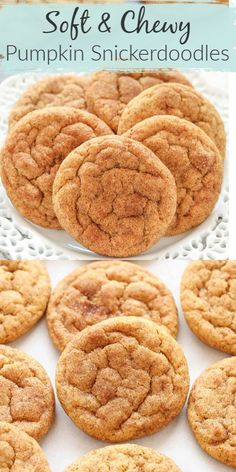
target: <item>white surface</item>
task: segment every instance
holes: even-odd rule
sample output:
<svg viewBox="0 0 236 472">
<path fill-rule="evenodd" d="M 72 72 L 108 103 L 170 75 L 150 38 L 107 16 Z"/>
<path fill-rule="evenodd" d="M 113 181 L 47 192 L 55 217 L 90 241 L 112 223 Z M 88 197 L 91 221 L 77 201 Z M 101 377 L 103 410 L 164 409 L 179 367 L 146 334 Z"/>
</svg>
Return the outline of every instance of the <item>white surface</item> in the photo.
<svg viewBox="0 0 236 472">
<path fill-rule="evenodd" d="M 41 228 L 24 219 L 11 205 L 2 186 L 0 186 L 0 251 L 3 257 L 11 259 L 35 258 L 52 259 L 82 259 L 101 258 L 74 241 L 63 231 L 57 231 Z M 207 220 L 199 226 L 187 233 L 173 237 L 163 238 L 150 249 L 141 255 L 135 257 L 135 259 L 181 259 L 185 258 L 200 259 L 226 259 L 228 255 L 228 187 L 227 183 L 228 173 L 226 160 L 224 181 L 220 197 L 214 210 Z M 216 72 L 189 72 L 188 75 L 196 88 L 212 101 L 220 113 L 227 127 L 228 117 L 228 79 L 227 74 Z M 4 142 L 7 131 L 8 114 L 12 106 L 21 93 L 30 85 L 36 81 L 41 76 L 35 73 L 28 73 L 10 77 L 4 81 L 0 87 L 0 144 Z"/>
<path fill-rule="evenodd" d="M 229 212 L 230 220 L 229 228 L 230 232 L 229 245 L 229 257 L 232 259 L 236 259 L 236 194 L 236 187 L 235 183 L 236 169 L 236 134 L 235 130 L 236 116 L 236 73 L 229 73 L 229 92 L 230 96 L 229 107 L 229 144 L 230 164 L 229 181 L 230 179 L 230 199 Z M 236 0 L 235 1 L 235 7 L 236 5 Z"/>
<path fill-rule="evenodd" d="M 201 450 L 192 434 L 187 422 L 185 408 L 177 419 L 160 432 L 153 435 L 133 442 L 156 449 L 172 458 L 180 468 L 182 472 L 228 472 L 233 469 L 217 462 Z M 189 365 L 192 383 L 203 370 L 211 364 L 227 356 L 201 343 L 191 332 L 184 321 L 179 304 L 179 287 L 181 276 L 186 265 L 184 261 L 159 261 L 154 262 L 143 262 L 142 265 L 160 277 L 172 291 L 179 309 L 180 319 L 180 331 L 177 339 L 184 351 Z M 91 450 L 107 445 L 89 437 L 74 426 L 72 422 L 66 415 L 57 402 L 56 420 L 54 425 L 41 444 L 48 458 L 52 472 L 62 472 L 66 467 Z M 12 345 L 30 354 L 40 361 L 47 371 L 54 386 L 55 370 L 59 354 L 53 346 L 47 331 L 45 320 L 42 320 L 30 333 L 14 343 Z M 79 266 L 81 262 L 68 262 L 56 261 L 47 263 L 53 286 L 70 271 Z"/>
</svg>

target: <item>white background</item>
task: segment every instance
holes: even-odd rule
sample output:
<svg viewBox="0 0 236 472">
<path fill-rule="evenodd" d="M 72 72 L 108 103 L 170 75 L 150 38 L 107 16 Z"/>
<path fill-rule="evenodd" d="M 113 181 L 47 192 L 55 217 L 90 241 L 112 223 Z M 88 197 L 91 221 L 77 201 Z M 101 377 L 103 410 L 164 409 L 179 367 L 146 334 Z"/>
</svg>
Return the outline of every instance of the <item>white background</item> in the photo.
<svg viewBox="0 0 236 472">
<path fill-rule="evenodd" d="M 217 462 L 202 451 L 195 440 L 187 423 L 185 409 L 174 422 L 157 434 L 133 442 L 156 449 L 172 458 L 183 472 L 228 472 L 233 469 Z M 191 332 L 184 321 L 179 304 L 179 288 L 181 276 L 186 265 L 183 261 L 144 262 L 140 264 L 161 278 L 171 290 L 174 295 L 180 313 L 180 331 L 177 339 L 184 351 L 190 368 L 191 382 L 209 365 L 225 357 L 225 355 L 201 343 Z M 107 445 L 91 438 L 75 427 L 57 402 L 56 415 L 56 420 L 51 430 L 41 443 L 46 454 L 53 472 L 62 472 L 65 468 L 90 450 Z M 11 345 L 15 346 L 30 354 L 40 361 L 48 373 L 54 386 L 55 380 L 55 369 L 59 354 L 53 346 L 48 334 L 45 319 L 42 319 L 32 331 Z M 50 273 L 53 286 L 69 272 L 82 263 L 76 262 L 56 261 L 46 263 Z"/>
<path fill-rule="evenodd" d="M 230 99 L 229 108 L 229 130 L 230 134 L 229 141 L 230 147 L 229 158 L 230 156 L 229 163 L 230 168 L 229 172 L 230 198 L 229 197 L 230 205 L 229 217 L 230 225 L 229 224 L 230 231 L 230 241 L 229 239 L 230 247 L 229 255 L 230 253 L 230 259 L 236 259 L 236 73 L 229 73 L 229 95 Z"/>
</svg>

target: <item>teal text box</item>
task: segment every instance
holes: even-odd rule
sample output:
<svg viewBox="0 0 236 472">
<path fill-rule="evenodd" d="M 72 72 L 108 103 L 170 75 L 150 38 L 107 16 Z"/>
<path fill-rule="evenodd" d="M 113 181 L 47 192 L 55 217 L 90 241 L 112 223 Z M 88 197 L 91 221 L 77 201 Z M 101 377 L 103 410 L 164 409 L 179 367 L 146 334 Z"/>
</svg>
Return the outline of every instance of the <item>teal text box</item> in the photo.
<svg viewBox="0 0 236 472">
<path fill-rule="evenodd" d="M 74 71 L 78 72 L 104 68 L 109 69 L 151 69 L 167 67 L 173 67 L 181 69 L 200 69 L 230 71 L 236 71 L 236 62 L 235 45 L 236 41 L 235 10 L 224 5 L 189 4 L 185 5 L 144 5 L 133 3 L 125 3 L 118 5 L 97 5 L 86 4 L 74 5 L 50 4 L 26 5 L 20 4 L 1 7 L 0 14 L 0 39 L 1 69 L 8 73 L 33 70 L 53 71 L 57 70 Z"/>
</svg>

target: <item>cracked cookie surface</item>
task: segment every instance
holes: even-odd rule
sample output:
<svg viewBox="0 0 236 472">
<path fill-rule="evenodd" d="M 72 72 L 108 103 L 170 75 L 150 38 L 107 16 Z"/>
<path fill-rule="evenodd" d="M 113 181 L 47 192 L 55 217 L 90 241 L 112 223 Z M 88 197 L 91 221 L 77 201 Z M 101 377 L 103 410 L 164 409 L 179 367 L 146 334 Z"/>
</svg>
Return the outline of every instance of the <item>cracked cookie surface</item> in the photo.
<svg viewBox="0 0 236 472">
<path fill-rule="evenodd" d="M 89 83 L 89 78 L 85 76 L 81 76 L 73 74 L 62 74 L 60 75 L 56 75 L 50 76 L 38 81 L 26 90 L 20 97 L 12 108 L 9 118 L 9 125 L 11 128 L 24 116 L 33 111 L 47 107 L 62 106 L 67 106 L 80 109 L 86 109 L 85 91 Z"/>
<path fill-rule="evenodd" d="M 225 155 L 226 139 L 226 135 L 223 122 L 218 112 L 212 103 L 208 101 L 205 97 L 192 88 L 181 84 L 170 84 L 163 84 L 149 88 L 133 99 L 125 108 L 119 121 L 118 134 L 123 134 L 136 124 L 151 116 L 162 115 L 173 115 L 191 122 L 198 126 L 213 140 L 223 157 Z"/>
<path fill-rule="evenodd" d="M 69 155 L 62 164 L 56 176 L 53 188 L 53 198 L 54 208 L 61 225 L 73 238 L 94 252 L 104 255 L 115 257 L 125 257 L 137 254 L 145 250 L 158 241 L 165 232 L 174 215 L 176 207 L 176 188 L 173 176 L 160 160 L 148 149 L 140 143 L 125 137 L 112 136 L 94 139 L 82 145 Z M 68 213 L 68 203 L 72 209 Z"/>
<path fill-rule="evenodd" d="M 123 441 L 148 435 L 158 431 L 165 426 L 179 414 L 184 405 L 189 387 L 189 379 L 187 363 L 181 348 L 165 328 L 151 321 L 135 317 L 117 317 L 104 321 L 85 329 L 79 334 L 67 345 L 58 362 L 56 381 L 58 397 L 66 412 L 77 426 L 90 435 L 98 439 L 112 442 Z"/>
<path fill-rule="evenodd" d="M 27 354 L 22 352 L 17 349 L 6 346 L 0 345 L 0 421 L 8 422 L 38 440 L 42 438 L 48 431 L 54 419 L 54 394 L 50 380 L 43 367 L 37 361 Z"/>
<path fill-rule="evenodd" d="M 48 273 L 44 265 L 39 261 L 14 261 L 0 260 L 0 343 L 4 344 L 13 341 L 30 330 L 44 314 L 46 310 L 50 294 L 50 281 Z"/>
<path fill-rule="evenodd" d="M 72 340 L 75 335 L 87 327 L 111 317 L 118 316 L 135 316 L 144 317 L 165 326 L 174 337 L 178 334 L 178 314 L 172 294 L 158 278 L 138 265 L 123 261 L 100 261 L 85 265 L 75 270 L 64 278 L 53 291 L 47 310 L 47 318 L 49 333 L 56 347 L 62 351 L 68 342 Z"/>
<path fill-rule="evenodd" d="M 97 117 L 83 110 L 78 110 L 68 107 L 51 107 L 34 111 L 21 119 L 13 128 L 8 137 L 1 154 L 2 164 L 2 180 L 8 195 L 14 206 L 24 217 L 41 226 L 60 230 L 60 226 L 54 212 L 52 202 L 52 186 L 57 171 L 64 158 L 74 149 L 82 143 L 97 136 L 112 134 L 110 128 Z"/>
<path fill-rule="evenodd" d="M 181 284 L 181 302 L 183 311 L 187 322 L 191 330 L 204 342 L 210 346 L 230 354 L 236 355 L 236 261 L 195 261 L 188 266 L 183 276 Z"/>
<path fill-rule="evenodd" d="M 127 104 L 144 90 L 157 84 L 168 82 L 176 82 L 191 86 L 190 83 L 184 75 L 177 71 L 173 70 L 166 70 L 153 71 L 148 71 L 137 73 L 128 73 L 123 72 L 119 73 L 108 71 L 100 71 L 93 74 L 91 78 L 91 82 L 87 88 L 86 93 L 86 98 L 89 111 L 94 113 L 106 122 L 110 126 L 113 131 L 117 131 L 120 117 Z"/>
<path fill-rule="evenodd" d="M 4 422 L 0 422 L 0 468 L 1 472 L 50 472 L 49 465 L 43 451 L 34 439 L 22 431 L 20 431 L 12 425 Z"/>
<path fill-rule="evenodd" d="M 201 447 L 210 455 L 219 461 L 224 463 L 236 469 L 236 405 L 235 401 L 236 383 L 236 357 L 231 357 L 220 361 L 208 368 L 196 381 L 192 389 L 189 401 L 188 410 L 188 417 L 190 425 L 197 440 Z"/>
<path fill-rule="evenodd" d="M 93 451 L 89 453 L 67 468 L 64 472 L 104 472 L 104 470 L 115 472 L 132 472 L 181 472 L 180 470 L 172 460 L 152 449 L 132 444 L 110 446 Z"/>
<path fill-rule="evenodd" d="M 137 124 L 124 135 L 140 142 L 153 151 L 160 160 L 168 167 L 175 179 L 177 190 L 177 207 L 175 215 L 171 224 L 167 231 L 167 235 L 174 235 L 187 231 L 203 222 L 209 215 L 213 209 L 218 198 L 220 192 L 223 174 L 223 167 L 221 155 L 213 142 L 200 128 L 189 122 L 174 116 L 153 116 Z"/>
</svg>

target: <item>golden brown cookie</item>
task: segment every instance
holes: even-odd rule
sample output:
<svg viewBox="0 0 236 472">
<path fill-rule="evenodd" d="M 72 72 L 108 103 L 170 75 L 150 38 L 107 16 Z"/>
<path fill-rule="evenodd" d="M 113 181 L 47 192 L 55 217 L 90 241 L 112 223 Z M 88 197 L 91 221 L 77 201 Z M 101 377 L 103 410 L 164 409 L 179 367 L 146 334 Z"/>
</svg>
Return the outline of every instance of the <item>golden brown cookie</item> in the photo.
<svg viewBox="0 0 236 472">
<path fill-rule="evenodd" d="M 54 395 L 51 383 L 49 378 L 43 367 L 29 355 L 18 350 L 8 346 L 0 345 L 0 421 L 4 421 L 10 423 L 31 436 L 35 439 L 39 440 L 47 433 L 51 426 L 54 419 Z"/>
<path fill-rule="evenodd" d="M 95 438 L 111 442 L 122 441 L 149 435 L 162 429 L 179 414 L 184 405 L 189 387 L 189 379 L 187 363 L 181 348 L 165 328 L 147 319 L 135 317 L 115 317 L 97 324 L 85 329 L 79 334 L 67 345 L 58 362 L 56 381 L 58 397 L 63 407 L 74 423 L 81 429 Z"/>
<path fill-rule="evenodd" d="M 127 104 L 144 90 L 157 84 L 168 82 L 176 82 L 191 86 L 191 84 L 184 75 L 176 70 L 161 69 L 159 70 L 138 72 L 140 73 L 122 72 L 118 73 L 110 71 L 100 71 L 93 74 L 91 82 L 86 90 L 86 97 L 88 110 L 101 118 L 115 131 L 117 131 L 120 117 Z"/>
<path fill-rule="evenodd" d="M 4 148 L 1 153 L 2 167 L 2 180 L 8 195 L 16 209 L 25 217 L 34 223 L 44 227 L 58 229 L 60 226 L 54 212 L 52 204 L 52 187 L 55 175 L 63 159 L 74 149 L 82 143 L 97 136 L 106 135 L 112 133 L 108 126 L 97 117 L 83 110 L 78 110 L 68 107 L 49 107 L 44 109 L 31 112 L 21 119 L 13 128 L 8 137 Z"/>
<path fill-rule="evenodd" d="M 226 137 L 223 121 L 215 107 L 201 94 L 192 88 L 181 84 L 163 84 L 152 87 L 144 91 L 132 100 L 126 107 L 123 112 L 119 122 L 118 134 L 124 133 L 137 123 L 138 123 L 149 117 L 157 115 L 173 115 L 191 122 L 198 126 L 213 140 L 223 156 L 225 155 Z"/>
<path fill-rule="evenodd" d="M 62 164 L 56 176 L 53 188 L 53 200 L 55 212 L 62 227 L 76 240 L 91 250 L 99 254 L 114 257 L 127 257 L 141 253 L 157 242 L 165 232 L 173 217 L 176 209 L 176 187 L 172 174 L 154 154 L 142 144 L 124 137 L 110 136 L 91 140 L 73 151 Z"/>
<path fill-rule="evenodd" d="M 34 439 L 22 431 L 20 431 L 12 425 L 4 422 L 0 422 L 0 468 L 1 472 L 50 472 L 49 465 L 43 451 Z"/>
<path fill-rule="evenodd" d="M 187 268 L 183 276 L 181 286 L 181 298 L 182 308 L 187 322 L 190 328 L 199 339 L 210 346 L 230 354 L 236 355 L 236 261 L 193 261 Z"/>
<path fill-rule="evenodd" d="M 177 117 L 164 115 L 165 116 L 154 116 L 139 123 L 124 134 L 126 136 L 140 142 L 153 151 L 160 160 L 168 167 L 175 179 L 177 190 L 177 209 L 173 220 L 167 231 L 167 235 L 175 235 L 187 231 L 203 222 L 209 215 L 212 211 L 218 198 L 220 193 L 223 174 L 223 167 L 222 158 L 217 148 L 211 139 L 201 129 L 190 122 Z"/>
<path fill-rule="evenodd" d="M 44 265 L 39 261 L 29 261 L 25 260 L 19 261 L 14 261 L 0 260 L 0 343 L 7 343 L 16 339 L 30 330 L 44 314 L 46 310 L 50 294 L 50 281 L 48 273 Z"/>
<path fill-rule="evenodd" d="M 158 278 L 138 265 L 123 261 L 101 261 L 87 264 L 78 268 L 64 278 L 53 291 L 48 308 L 47 317 L 49 333 L 56 347 L 62 351 L 68 342 L 72 340 L 75 335 L 87 327 L 111 317 L 118 316 L 135 316 L 144 317 L 165 326 L 174 337 L 178 333 L 178 314 L 172 294 Z"/>
<path fill-rule="evenodd" d="M 195 383 L 192 389 L 189 401 L 188 410 L 188 417 L 190 425 L 197 440 L 203 450 L 216 459 L 231 467 L 236 468 L 236 405 L 235 401 L 236 383 L 236 357 L 232 357 L 217 362 L 202 373 Z"/>
<path fill-rule="evenodd" d="M 43 79 L 38 81 L 23 93 L 15 104 L 10 114 L 9 121 L 9 126 L 12 127 L 24 116 L 33 111 L 48 107 L 61 106 L 67 106 L 80 109 L 86 109 L 85 91 L 89 83 L 89 78 L 85 76 L 81 76 L 73 74 L 59 74 L 57 75 L 48 76 Z"/>
<path fill-rule="evenodd" d="M 115 472 L 142 472 L 181 472 L 172 460 L 152 449 L 138 445 L 130 444 L 120 445 L 110 446 L 100 449 L 95 450 L 87 454 L 72 465 L 66 468 L 65 472 L 104 472 L 104 470 Z"/>
</svg>

